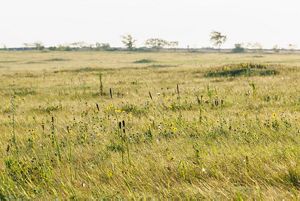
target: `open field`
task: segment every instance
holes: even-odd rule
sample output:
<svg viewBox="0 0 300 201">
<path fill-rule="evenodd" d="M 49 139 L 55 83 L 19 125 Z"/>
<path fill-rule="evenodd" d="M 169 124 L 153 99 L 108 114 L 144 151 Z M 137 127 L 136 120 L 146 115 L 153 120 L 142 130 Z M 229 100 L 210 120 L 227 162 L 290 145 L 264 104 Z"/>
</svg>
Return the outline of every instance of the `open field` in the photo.
<svg viewBox="0 0 300 201">
<path fill-rule="evenodd" d="M 181 53 L 82 52 L 0 52 L 0 134 L 0 200 L 20 198 L 42 200 L 58 198 L 79 200 L 90 199 L 145 199 L 149 198 L 164 199 L 232 199 L 237 200 L 248 199 L 265 200 L 300 199 L 300 54 L 209 54 Z"/>
</svg>

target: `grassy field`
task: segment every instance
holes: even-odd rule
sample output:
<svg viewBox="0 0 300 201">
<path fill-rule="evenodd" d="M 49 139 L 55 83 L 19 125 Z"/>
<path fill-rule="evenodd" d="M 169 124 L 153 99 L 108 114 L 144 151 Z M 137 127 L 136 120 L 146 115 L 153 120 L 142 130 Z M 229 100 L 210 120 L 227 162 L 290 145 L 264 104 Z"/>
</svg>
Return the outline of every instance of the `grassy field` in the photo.
<svg viewBox="0 0 300 201">
<path fill-rule="evenodd" d="M 80 200 L 101 199 L 168 199 L 265 200 L 300 199 L 300 56 L 291 54 L 208 54 L 186 53 L 139 53 L 117 52 L 0 52 L 0 94 L 1 98 L 0 111 L 0 200 L 23 199 L 47 200 L 56 198 Z"/>
</svg>

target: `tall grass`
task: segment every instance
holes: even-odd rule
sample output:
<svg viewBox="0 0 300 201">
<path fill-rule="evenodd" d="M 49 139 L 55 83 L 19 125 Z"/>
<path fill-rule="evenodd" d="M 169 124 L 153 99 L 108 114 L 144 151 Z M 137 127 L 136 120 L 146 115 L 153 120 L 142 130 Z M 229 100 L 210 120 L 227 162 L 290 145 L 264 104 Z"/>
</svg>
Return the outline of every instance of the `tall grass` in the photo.
<svg viewBox="0 0 300 201">
<path fill-rule="evenodd" d="M 258 200 L 299 200 L 300 158 L 299 138 L 300 99 L 299 94 L 300 88 L 298 55 L 275 55 L 267 54 L 260 57 L 249 54 L 143 53 L 101 52 L 70 52 L 66 53 L 56 52 L 49 54 L 34 52 L 10 53 L 1 51 L 0 56 L 6 60 L 32 62 L 23 66 L 23 62 L 7 63 L 9 70 L 0 68 L 0 93 L 2 97 L 0 107 L 0 129 L 1 133 L 0 150 L 0 200 L 35 200 L 69 199 L 78 200 L 149 199 L 174 200 L 178 199 L 239 200 L 249 199 Z M 267 63 L 267 66 L 250 68 L 255 73 L 250 75 L 232 76 L 226 73 L 248 63 Z M 174 67 L 166 68 L 145 68 L 145 63 L 155 62 Z M 44 62 L 37 65 L 32 61 L 49 61 L 54 58 L 65 58 L 58 69 L 56 62 Z M 279 73 L 266 76 L 255 72 L 270 69 Z M 209 71 L 220 73 L 212 76 L 208 76 Z M 233 64 L 234 68 L 222 68 Z M 91 66 L 87 71 L 83 66 Z M 11 89 L 15 89 L 13 96 Z"/>
</svg>

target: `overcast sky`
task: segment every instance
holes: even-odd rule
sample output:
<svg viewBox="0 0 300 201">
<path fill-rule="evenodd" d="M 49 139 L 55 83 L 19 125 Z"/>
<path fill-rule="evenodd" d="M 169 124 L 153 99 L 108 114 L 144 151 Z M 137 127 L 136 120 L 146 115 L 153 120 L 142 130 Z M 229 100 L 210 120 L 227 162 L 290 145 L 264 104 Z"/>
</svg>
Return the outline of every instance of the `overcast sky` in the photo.
<svg viewBox="0 0 300 201">
<path fill-rule="evenodd" d="M 285 48 L 289 43 L 300 45 L 300 0 L 174 0 L 0 0 L 0 45 L 13 46 L 21 46 L 25 43 L 40 41 L 47 45 L 52 45 L 80 41 L 85 41 L 89 43 L 100 42 L 107 42 L 114 46 L 122 46 L 119 36 L 129 33 L 138 39 L 138 46 L 142 45 L 147 38 L 157 37 L 169 40 L 178 40 L 181 47 L 203 47 L 210 46 L 209 35 L 212 30 L 220 31 L 229 37 L 225 47 L 230 47 L 239 42 L 259 42 L 265 47 L 272 47 L 277 44 Z"/>
</svg>

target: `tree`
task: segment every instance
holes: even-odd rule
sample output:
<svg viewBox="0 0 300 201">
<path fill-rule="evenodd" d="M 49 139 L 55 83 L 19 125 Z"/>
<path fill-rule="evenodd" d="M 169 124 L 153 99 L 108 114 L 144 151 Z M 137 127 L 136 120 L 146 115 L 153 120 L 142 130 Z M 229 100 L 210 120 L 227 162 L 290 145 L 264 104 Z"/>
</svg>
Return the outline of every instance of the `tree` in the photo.
<svg viewBox="0 0 300 201">
<path fill-rule="evenodd" d="M 132 50 L 134 48 L 136 40 L 132 37 L 133 36 L 129 34 L 127 35 L 122 36 L 122 42 L 126 47 L 128 50 Z"/>
<path fill-rule="evenodd" d="M 98 42 L 94 45 L 96 46 L 96 50 L 107 50 L 111 48 L 109 43 L 98 43 Z"/>
<path fill-rule="evenodd" d="M 280 51 L 280 47 L 278 45 L 274 45 L 273 48 L 272 48 L 275 53 L 279 53 Z"/>
<path fill-rule="evenodd" d="M 160 49 L 165 47 L 169 45 L 169 42 L 163 39 L 155 38 L 151 38 L 147 40 L 146 40 L 145 44 L 146 46 L 151 48 Z"/>
<path fill-rule="evenodd" d="M 226 42 L 227 38 L 227 36 L 226 35 L 222 35 L 221 32 L 213 31 L 212 30 L 210 37 L 210 41 L 214 44 L 212 45 L 216 47 L 220 50 L 222 45 Z"/>
<path fill-rule="evenodd" d="M 56 50 L 61 51 L 71 51 L 74 49 L 72 48 L 71 48 L 69 44 L 65 44 L 63 45 L 59 45 L 56 49 Z"/>
<path fill-rule="evenodd" d="M 43 44 L 41 43 L 43 42 L 35 42 L 33 43 L 24 43 L 25 48 L 39 50 L 43 50 L 45 48 Z"/>
<path fill-rule="evenodd" d="M 256 42 L 257 43 L 252 44 L 252 48 L 255 50 L 257 51 L 255 52 L 259 52 L 257 53 L 262 52 L 263 52 L 263 47 L 260 43 Z"/>
<path fill-rule="evenodd" d="M 178 47 L 179 43 L 178 41 L 170 41 L 168 45 L 170 48 L 176 49 Z"/>
<path fill-rule="evenodd" d="M 32 49 L 34 48 L 34 45 L 31 43 L 25 43 L 23 44 L 25 48 Z"/>
<path fill-rule="evenodd" d="M 297 47 L 297 45 L 293 44 L 288 44 L 288 48 L 290 51 L 294 51 Z"/>
<path fill-rule="evenodd" d="M 73 48 L 77 48 L 82 49 L 80 48 L 85 48 L 89 47 L 89 43 L 88 45 L 87 43 L 83 41 L 78 41 L 80 42 L 74 42 L 69 45 L 69 46 Z"/>
<path fill-rule="evenodd" d="M 43 50 L 45 48 L 43 44 L 41 43 L 43 42 L 34 42 L 33 44 L 36 50 Z"/>
<path fill-rule="evenodd" d="M 235 48 L 231 50 L 233 51 L 231 52 L 237 53 L 241 53 L 245 51 L 245 50 L 242 44 L 241 43 L 237 43 L 236 45 L 235 43 Z"/>
<path fill-rule="evenodd" d="M 1 50 L 7 50 L 7 48 L 5 44 L 0 45 L 3 47 L 0 47 Z"/>
<path fill-rule="evenodd" d="M 246 43 L 245 47 L 248 49 L 250 49 L 258 53 L 263 51 L 263 46 L 259 43 L 257 42 L 253 43 L 247 42 L 249 43 Z"/>
<path fill-rule="evenodd" d="M 249 42 L 248 42 L 244 45 L 245 47 L 245 48 L 249 49 L 253 49 L 253 44 Z"/>
</svg>

